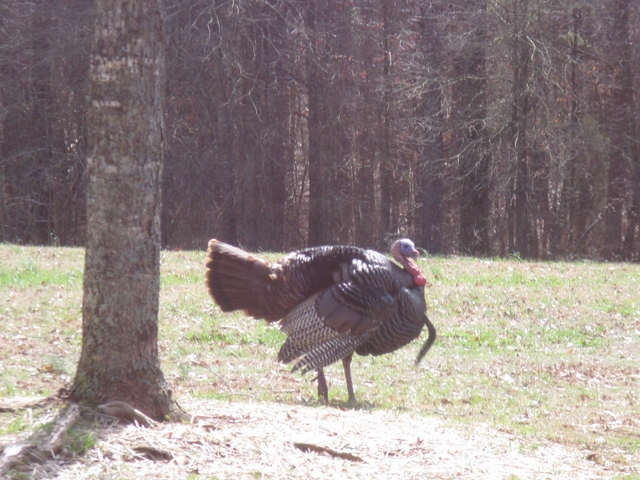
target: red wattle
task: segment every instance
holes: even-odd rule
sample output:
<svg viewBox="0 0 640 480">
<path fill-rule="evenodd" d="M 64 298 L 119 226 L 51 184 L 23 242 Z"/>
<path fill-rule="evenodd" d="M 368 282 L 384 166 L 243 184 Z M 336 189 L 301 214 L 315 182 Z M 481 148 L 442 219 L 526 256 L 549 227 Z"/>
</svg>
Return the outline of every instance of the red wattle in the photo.
<svg viewBox="0 0 640 480">
<path fill-rule="evenodd" d="M 417 285 L 424 285 L 427 283 L 426 279 L 417 266 L 409 258 L 405 258 L 404 267 L 413 277 L 414 283 Z"/>
<path fill-rule="evenodd" d="M 421 272 L 418 272 L 418 273 L 414 275 L 414 283 L 417 285 L 424 285 L 427 283 L 426 279 Z"/>
</svg>

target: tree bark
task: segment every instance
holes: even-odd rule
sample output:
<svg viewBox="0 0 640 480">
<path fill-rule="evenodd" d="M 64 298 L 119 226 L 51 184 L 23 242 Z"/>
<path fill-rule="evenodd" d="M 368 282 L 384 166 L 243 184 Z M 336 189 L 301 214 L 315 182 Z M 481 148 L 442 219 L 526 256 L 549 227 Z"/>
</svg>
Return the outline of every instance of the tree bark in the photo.
<svg viewBox="0 0 640 480">
<path fill-rule="evenodd" d="M 527 131 L 528 127 L 527 118 L 530 109 L 529 96 L 527 89 L 530 73 L 531 46 L 527 38 L 525 29 L 528 12 L 528 0 L 515 0 L 514 5 L 514 22 L 512 59 L 513 79 L 513 92 L 510 129 L 511 137 L 511 143 L 514 147 L 513 159 L 515 168 L 513 174 L 512 184 L 513 218 L 511 249 L 526 259 L 530 254 L 530 238 L 531 228 L 528 202 L 530 195 L 529 166 L 527 160 Z"/>
<path fill-rule="evenodd" d="M 386 247 L 385 242 L 386 237 L 392 233 L 393 192 L 392 188 L 393 176 L 393 169 L 391 157 L 391 92 L 392 92 L 390 39 L 391 35 L 391 7 L 390 0 L 382 0 L 383 32 L 383 96 L 381 104 L 381 116 L 380 123 L 382 130 L 380 136 L 380 213 L 379 236 L 380 248 Z"/>
<path fill-rule="evenodd" d="M 443 59 L 443 47 L 441 37 L 442 33 L 435 18 L 435 10 L 433 6 L 428 7 L 424 4 L 420 9 L 420 41 L 419 45 L 426 65 L 430 68 L 432 73 L 427 82 L 426 92 L 422 95 L 420 108 L 418 109 L 419 123 L 424 124 L 424 144 L 420 149 L 420 190 L 418 194 L 420 203 L 421 244 L 432 254 L 442 254 L 444 249 L 442 228 L 444 220 L 444 182 L 443 159 L 444 155 L 443 134 L 443 96 L 440 78 Z"/>
<path fill-rule="evenodd" d="M 69 399 L 83 404 L 96 405 L 111 401 L 124 401 L 152 418 L 161 420 L 172 414 L 174 404 L 159 362 L 157 342 L 158 332 L 160 222 L 160 184 L 163 159 L 163 83 L 162 21 L 159 0 L 141 0 L 134 2 L 119 0 L 97 0 L 95 32 L 91 64 L 91 102 L 88 119 L 89 155 L 87 164 L 89 179 L 87 203 L 88 222 L 83 293 L 83 339 L 81 356 Z"/>
<path fill-rule="evenodd" d="M 490 191 L 490 167 L 492 162 L 489 141 L 489 133 L 487 125 L 487 87 L 486 54 L 485 49 L 487 44 L 486 7 L 486 0 L 475 0 L 467 7 L 472 14 L 477 12 L 476 23 L 468 43 L 455 62 L 456 73 L 461 77 L 458 88 L 458 99 L 463 118 L 459 175 L 462 185 L 462 191 L 460 197 L 460 248 L 463 253 L 475 255 L 487 255 L 489 251 L 489 233 L 491 200 Z"/>
<path fill-rule="evenodd" d="M 331 18 L 332 8 L 322 2 L 310 1 L 307 5 L 305 22 L 310 40 L 310 46 L 307 56 L 307 74 L 306 83 L 308 99 L 308 171 L 309 193 L 308 246 L 316 246 L 335 242 L 334 225 L 338 216 L 335 210 L 336 198 L 341 192 L 337 183 L 339 164 L 343 154 L 341 143 L 343 132 L 339 132 L 339 107 L 343 98 L 340 97 L 340 75 L 336 74 L 333 80 L 330 76 L 334 69 L 329 51 L 335 46 L 331 44 L 331 36 L 326 32 Z"/>
<path fill-rule="evenodd" d="M 605 233 L 603 253 L 605 258 L 610 260 L 631 259 L 636 228 L 638 221 L 638 212 L 640 181 L 640 153 L 637 144 L 637 126 L 636 126 L 631 46 L 631 41 L 629 29 L 630 0 L 614 0 L 613 5 L 613 30 L 611 36 L 611 51 L 614 56 L 614 66 L 615 86 L 611 90 L 609 121 L 610 135 L 610 149 L 608 171 L 608 186 L 605 219 Z M 632 200 L 628 213 L 626 233 L 624 220 L 625 198 L 630 185 L 632 189 Z"/>
<path fill-rule="evenodd" d="M 359 149 L 359 155 L 355 179 L 355 203 L 354 207 L 355 233 L 355 241 L 358 246 L 365 247 L 377 247 L 379 243 L 374 240 L 377 236 L 375 204 L 375 167 L 374 160 L 376 153 L 377 134 L 379 126 L 371 121 L 375 116 L 375 85 L 372 80 L 375 74 L 375 63 L 374 56 L 376 51 L 374 47 L 374 37 L 370 35 L 363 35 L 360 44 L 359 56 L 362 60 L 363 66 L 362 74 L 364 78 L 359 85 L 359 92 L 363 102 L 360 108 L 359 133 L 356 143 Z M 365 25 L 369 25 L 371 21 L 370 14 L 367 9 L 363 9 L 361 21 Z"/>
<path fill-rule="evenodd" d="M 291 165 L 293 159 L 291 150 L 288 144 L 289 138 L 287 126 L 289 109 L 289 100 L 291 93 L 279 87 L 279 83 L 285 83 L 284 79 L 279 77 L 278 64 L 280 60 L 280 51 L 286 48 L 286 25 L 283 17 L 279 17 L 275 21 L 273 27 L 261 40 L 268 68 L 265 69 L 264 90 L 269 140 L 266 153 L 266 162 L 265 169 L 268 173 L 264 183 L 266 188 L 265 215 L 263 219 L 263 226 L 268 233 L 265 244 L 270 251 L 282 251 L 285 247 L 285 206 L 287 201 L 286 180 L 287 170 Z M 270 11 L 276 7 L 276 2 L 272 0 L 268 7 L 263 6 L 264 14 L 268 15 Z"/>
<path fill-rule="evenodd" d="M 308 53 L 307 62 L 307 87 L 309 112 L 308 121 L 309 143 L 309 227 L 308 241 L 309 245 L 323 245 L 326 232 L 324 196 L 325 169 L 322 151 L 323 147 L 321 140 L 323 119 L 322 110 L 321 74 L 315 56 L 315 48 L 317 44 L 316 2 L 312 0 L 307 3 L 306 21 L 311 37 L 311 47 Z"/>
</svg>

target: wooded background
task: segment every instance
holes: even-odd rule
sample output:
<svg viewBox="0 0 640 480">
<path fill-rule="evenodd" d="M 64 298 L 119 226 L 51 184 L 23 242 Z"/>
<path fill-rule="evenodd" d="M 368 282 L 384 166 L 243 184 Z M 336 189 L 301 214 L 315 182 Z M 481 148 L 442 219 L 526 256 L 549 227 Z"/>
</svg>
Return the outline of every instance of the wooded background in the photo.
<svg viewBox="0 0 640 480">
<path fill-rule="evenodd" d="M 630 0 L 436 0 L 432 1 L 374 0 L 330 1 L 302 0 L 165 0 L 166 83 L 162 227 L 163 247 L 204 249 L 212 236 L 251 249 L 282 251 L 309 245 L 346 243 L 385 249 L 390 237 L 406 234 L 431 254 L 518 255 L 524 258 L 581 257 L 640 260 L 640 155 L 637 96 L 640 43 L 640 5 Z M 90 50 L 93 27 L 92 1 L 80 0 L 0 0 L 0 241 L 33 244 L 84 245 L 86 216 L 86 148 Z"/>
</svg>

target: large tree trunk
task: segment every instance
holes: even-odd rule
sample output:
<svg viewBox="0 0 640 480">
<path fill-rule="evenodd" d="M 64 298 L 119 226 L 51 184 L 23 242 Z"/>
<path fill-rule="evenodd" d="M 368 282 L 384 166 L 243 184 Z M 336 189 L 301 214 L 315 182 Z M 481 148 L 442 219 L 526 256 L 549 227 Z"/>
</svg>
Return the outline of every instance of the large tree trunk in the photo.
<svg viewBox="0 0 640 480">
<path fill-rule="evenodd" d="M 172 412 L 171 394 L 160 367 L 157 344 L 158 328 L 160 224 L 160 185 L 163 154 L 162 111 L 163 105 L 163 84 L 162 23 L 159 0 L 141 0 L 134 2 L 119 0 L 97 0 L 96 18 L 91 70 L 91 104 L 89 114 L 89 149 L 88 168 L 89 180 L 87 204 L 88 220 L 84 279 L 82 351 L 70 399 L 91 405 L 117 400 L 126 402 L 154 419 L 163 419 Z"/>
</svg>

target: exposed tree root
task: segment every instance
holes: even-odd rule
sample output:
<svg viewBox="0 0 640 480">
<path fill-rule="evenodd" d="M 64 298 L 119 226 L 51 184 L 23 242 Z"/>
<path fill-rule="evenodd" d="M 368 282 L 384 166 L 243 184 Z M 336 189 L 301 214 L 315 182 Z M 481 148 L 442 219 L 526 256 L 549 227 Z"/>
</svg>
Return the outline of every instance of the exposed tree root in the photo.
<svg viewBox="0 0 640 480">
<path fill-rule="evenodd" d="M 52 458 L 59 454 L 64 444 L 66 432 L 72 428 L 78 421 L 81 417 L 81 411 L 79 405 L 73 404 L 61 411 L 50 432 L 42 441 L 40 435 L 36 434 L 30 441 L 8 445 L 2 451 L 0 458 L 0 476 L 4 475 L 9 469 L 23 469 L 32 463 L 40 463 Z"/>
<path fill-rule="evenodd" d="M 97 412 L 107 415 L 146 427 L 150 427 L 156 424 L 157 422 L 132 406 L 125 402 L 119 401 L 114 401 L 99 405 L 96 409 Z"/>
<path fill-rule="evenodd" d="M 119 422 L 131 423 L 145 427 L 152 427 L 159 423 L 125 402 L 119 401 L 112 401 L 91 409 L 72 403 L 60 411 L 53 423 L 49 434 L 49 428 L 40 428 L 27 440 L 8 445 L 0 450 L 0 478 L 4 478 L 12 470 L 24 472 L 31 469 L 34 464 L 38 464 L 54 458 L 61 453 L 65 444 L 66 435 L 78 422 L 84 416 L 97 417 L 107 417 Z M 176 404 L 171 418 L 182 420 L 189 416 Z M 21 405 L 11 407 L 13 411 L 23 408 L 28 408 Z M 144 454 L 158 456 L 149 452 Z"/>
</svg>

